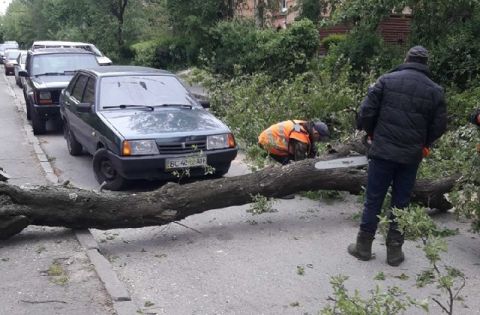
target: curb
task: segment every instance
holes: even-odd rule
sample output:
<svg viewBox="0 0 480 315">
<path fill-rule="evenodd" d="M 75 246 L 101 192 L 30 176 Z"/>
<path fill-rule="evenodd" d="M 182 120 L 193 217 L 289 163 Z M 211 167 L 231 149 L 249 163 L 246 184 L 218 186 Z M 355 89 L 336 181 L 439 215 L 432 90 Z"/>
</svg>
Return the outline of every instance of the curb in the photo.
<svg viewBox="0 0 480 315">
<path fill-rule="evenodd" d="M 98 276 L 105 288 L 112 301 L 114 309 L 117 315 L 129 315 L 136 314 L 139 309 L 132 300 L 130 295 L 124 283 L 119 280 L 111 264 L 101 253 L 98 244 L 89 230 L 73 230 L 78 241 L 85 251 Z M 34 135 L 30 125 L 26 119 L 26 115 L 21 115 L 22 128 L 26 135 L 27 140 L 32 144 L 35 154 L 45 174 L 48 183 L 55 185 L 59 183 L 59 178 L 55 173 L 49 159 L 36 136 Z M 4 73 L 3 75 L 6 82 L 10 93 L 13 98 L 15 106 L 20 113 L 26 113 L 25 109 L 7 77 Z"/>
</svg>

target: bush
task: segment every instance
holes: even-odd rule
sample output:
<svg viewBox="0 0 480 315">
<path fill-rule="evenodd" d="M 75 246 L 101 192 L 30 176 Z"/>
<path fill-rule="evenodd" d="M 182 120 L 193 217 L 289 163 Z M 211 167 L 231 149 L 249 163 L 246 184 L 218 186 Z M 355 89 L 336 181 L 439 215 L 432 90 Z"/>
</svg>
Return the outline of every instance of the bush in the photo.
<svg viewBox="0 0 480 315">
<path fill-rule="evenodd" d="M 431 48 L 430 67 L 435 79 L 439 82 L 449 86 L 455 86 L 464 89 L 470 87 L 472 82 L 479 78 L 480 72 L 480 44 L 478 41 L 478 34 L 463 30 L 459 30 L 459 32 L 454 33 L 446 37 L 437 44 Z"/>
<path fill-rule="evenodd" d="M 133 53 L 133 63 L 137 65 L 146 66 L 163 69 L 168 69 L 173 70 L 181 68 L 188 64 L 190 59 L 189 59 L 187 46 L 185 42 L 178 38 L 166 37 L 158 40 L 153 40 L 137 43 L 131 46 L 131 50 Z"/>
<path fill-rule="evenodd" d="M 346 40 L 347 35 L 343 34 L 331 34 L 321 40 L 321 44 L 328 50 L 332 45 L 336 45 L 337 46 L 342 43 Z"/>
<path fill-rule="evenodd" d="M 303 72 L 307 70 L 310 59 L 316 54 L 319 46 L 318 33 L 314 24 L 308 20 L 295 21 L 287 30 L 258 29 L 252 21 L 248 20 L 220 21 L 210 32 L 211 46 L 205 49 L 205 56 L 207 60 L 207 65 L 216 73 L 229 77 L 239 74 L 251 74 L 257 72 L 263 72 L 268 74 L 274 79 L 284 79 Z"/>
<path fill-rule="evenodd" d="M 155 60 L 155 55 L 156 47 L 158 46 L 158 42 L 153 40 L 149 40 L 151 41 L 146 41 L 135 44 L 131 46 L 131 50 L 132 50 L 134 55 L 133 62 L 136 65 L 146 66 L 153 67 Z"/>
</svg>

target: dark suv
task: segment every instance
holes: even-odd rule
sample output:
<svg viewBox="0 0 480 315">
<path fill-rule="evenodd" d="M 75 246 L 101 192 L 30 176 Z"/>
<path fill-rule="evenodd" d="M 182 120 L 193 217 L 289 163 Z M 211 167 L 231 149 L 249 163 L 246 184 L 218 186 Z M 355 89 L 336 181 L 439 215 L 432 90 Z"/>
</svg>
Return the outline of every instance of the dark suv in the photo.
<svg viewBox="0 0 480 315">
<path fill-rule="evenodd" d="M 95 55 L 82 49 L 39 49 L 34 51 L 28 51 L 27 56 L 25 70 L 19 71 L 19 76 L 25 77 L 25 83 L 23 89 L 26 104 L 27 118 L 32 120 L 32 125 L 34 134 L 43 134 L 46 130 L 46 121 L 50 118 L 54 118 L 59 117 L 59 98 L 61 90 L 67 87 L 76 70 L 98 66 Z"/>
</svg>

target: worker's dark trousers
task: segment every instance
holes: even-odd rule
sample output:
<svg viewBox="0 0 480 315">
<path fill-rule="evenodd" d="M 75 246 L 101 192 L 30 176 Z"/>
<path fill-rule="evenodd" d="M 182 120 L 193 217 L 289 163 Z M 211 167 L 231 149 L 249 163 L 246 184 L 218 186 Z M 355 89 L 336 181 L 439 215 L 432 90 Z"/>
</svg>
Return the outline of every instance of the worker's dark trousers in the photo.
<svg viewBox="0 0 480 315">
<path fill-rule="evenodd" d="M 412 190 L 414 185 L 419 164 L 403 164 L 375 158 L 370 158 L 368 168 L 368 179 L 366 196 L 360 229 L 365 232 L 375 234 L 379 220 L 377 216 L 379 215 L 387 192 L 390 185 L 392 185 L 392 190 L 391 207 L 404 208 L 409 205 Z M 396 223 L 390 225 L 390 229 L 397 229 Z M 394 219 L 392 214 L 389 219 Z"/>
</svg>

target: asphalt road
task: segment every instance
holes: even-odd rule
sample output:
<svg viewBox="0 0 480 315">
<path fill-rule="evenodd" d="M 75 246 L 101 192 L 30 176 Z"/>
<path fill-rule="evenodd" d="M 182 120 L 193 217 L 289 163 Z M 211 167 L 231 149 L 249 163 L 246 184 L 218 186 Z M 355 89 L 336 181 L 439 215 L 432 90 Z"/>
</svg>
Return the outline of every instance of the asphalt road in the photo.
<svg viewBox="0 0 480 315">
<path fill-rule="evenodd" d="M 356 235 L 358 223 L 352 218 L 362 209 L 357 196 L 343 195 L 343 200 L 330 202 L 310 200 L 297 195 L 294 200 L 277 200 L 274 205 L 276 212 L 254 216 L 247 212 L 249 205 L 214 210 L 189 217 L 177 224 L 149 228 L 100 231 L 91 231 L 101 248 L 101 252 L 109 259 L 119 278 L 126 284 L 135 304 L 146 314 L 316 314 L 328 303 L 327 298 L 333 294 L 329 278 L 340 274 L 350 276 L 346 286 L 351 290 L 357 289 L 364 294 L 378 285 L 383 289 L 393 285 L 400 286 L 413 297 L 423 299 L 440 293 L 434 286 L 419 289 L 415 288 L 415 276 L 429 266 L 418 242 L 407 241 L 404 247 L 407 259 L 398 269 L 385 264 L 385 250 L 383 237 L 378 235 L 374 243 L 375 260 L 367 262 L 355 260 L 346 253 L 346 248 Z M 461 269 L 467 277 L 466 287 L 462 291 L 463 301 L 457 301 L 455 314 L 480 314 L 480 253 L 478 236 L 468 231 L 469 223 L 456 221 L 451 213 L 434 216 L 436 222 L 442 226 L 459 229 L 459 234 L 449 238 L 449 253 L 443 257 L 445 263 Z M 90 156 L 70 157 L 61 132 L 50 126 L 48 134 L 38 138 L 60 181 L 70 180 L 73 184 L 86 189 L 99 189 L 93 176 Z M 229 177 L 249 171 L 239 158 L 234 164 Z M 139 183 L 133 190 L 154 189 L 159 183 L 149 184 Z M 430 314 L 441 314 L 440 308 L 430 301 Z M 384 282 L 373 278 L 381 271 L 387 276 Z M 423 314 L 419 309 L 405 312 L 407 314 Z M 15 88 L 16 94 L 22 99 L 20 90 Z"/>
<path fill-rule="evenodd" d="M 85 252 L 70 229 L 31 226 L 9 240 L 0 242 L 0 315 L 24 315 L 28 314 L 45 315 L 83 315 L 87 314 L 110 315 L 114 314 L 111 299 L 92 266 Z M 9 183 L 19 185 L 26 189 L 31 185 L 44 185 L 49 182 L 36 153 L 42 149 L 33 147 L 31 142 L 35 139 L 23 117 L 24 113 L 18 110 L 4 76 L 0 74 L 0 141 L 3 145 L 0 151 L 0 166 L 11 176 Z"/>
</svg>

